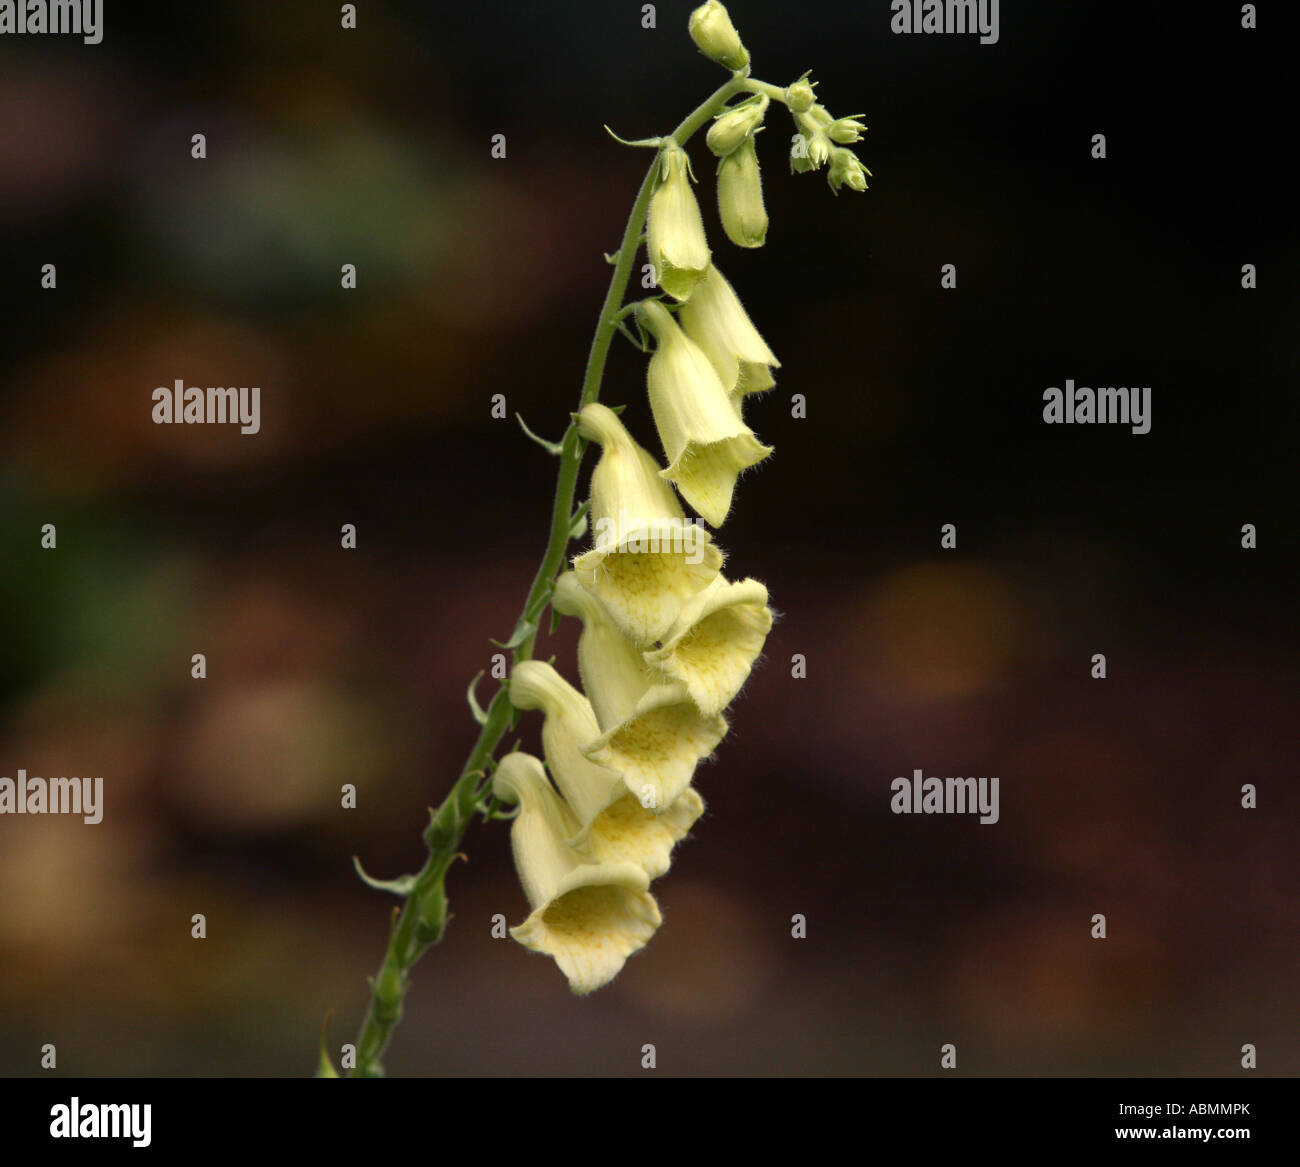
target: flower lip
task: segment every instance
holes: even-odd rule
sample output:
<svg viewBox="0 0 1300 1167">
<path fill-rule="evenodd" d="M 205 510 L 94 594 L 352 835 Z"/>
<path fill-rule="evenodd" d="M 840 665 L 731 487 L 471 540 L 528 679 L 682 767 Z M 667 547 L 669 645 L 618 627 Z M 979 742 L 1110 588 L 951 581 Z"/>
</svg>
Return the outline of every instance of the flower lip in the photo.
<svg viewBox="0 0 1300 1167">
<path fill-rule="evenodd" d="M 550 785 L 539 759 L 517 751 L 502 758 L 493 777 L 493 790 L 506 801 L 519 802 L 520 809 L 511 826 L 511 840 L 517 871 L 532 910 L 525 921 L 511 930 L 511 935 L 527 948 L 553 957 L 576 994 L 589 993 L 615 977 L 628 957 L 645 945 L 661 922 L 658 906 L 648 892 L 649 878 L 642 866 L 627 861 L 593 861 L 572 849 L 565 838 L 572 821 L 571 814 Z"/>
<path fill-rule="evenodd" d="M 630 793 L 655 813 L 665 813 L 689 786 L 697 764 L 712 753 L 728 731 L 727 723 L 721 716 L 703 717 L 681 684 L 655 684 L 642 696 L 632 716 L 600 737 L 583 751 L 588 758 L 620 773 Z"/>
<path fill-rule="evenodd" d="M 759 581 L 748 579 L 731 584 L 720 577 L 709 588 L 683 606 L 679 619 L 660 647 L 643 653 L 644 660 L 668 682 L 681 683 L 704 716 L 719 714 L 729 705 L 746 681 L 771 629 L 774 617 L 767 606 L 768 591 Z"/>
</svg>

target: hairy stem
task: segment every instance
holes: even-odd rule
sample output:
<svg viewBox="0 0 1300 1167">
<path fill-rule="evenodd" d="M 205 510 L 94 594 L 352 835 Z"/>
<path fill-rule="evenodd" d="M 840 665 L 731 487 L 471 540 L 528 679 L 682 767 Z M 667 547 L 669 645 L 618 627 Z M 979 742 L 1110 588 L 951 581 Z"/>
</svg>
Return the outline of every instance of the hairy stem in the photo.
<svg viewBox="0 0 1300 1167">
<path fill-rule="evenodd" d="M 356 1061 L 350 1077 L 377 1077 L 383 1074 L 381 1060 L 401 1015 L 411 967 L 442 935 L 448 919 L 444 880 L 486 790 L 488 765 L 515 716 L 504 685 L 489 703 L 478 737 L 454 786 L 432 816 L 424 837 L 429 854 L 393 924 L 385 957 L 371 984 L 371 998 L 356 1042 Z M 540 624 L 571 538 L 577 479 L 586 444 L 571 423 L 564 436 L 546 550 L 534 578 L 512 637 L 512 665 L 531 657 Z M 631 209 L 591 346 L 583 380 L 579 407 L 598 400 L 607 358 L 642 236 L 659 162 L 657 151 Z M 686 143 L 732 96 L 753 85 L 742 71 L 718 89 L 679 124 L 670 136 L 680 145 Z"/>
<path fill-rule="evenodd" d="M 745 91 L 765 95 L 771 100 L 784 104 L 786 103 L 786 88 L 777 86 L 755 79 L 745 78 L 742 87 Z"/>
</svg>

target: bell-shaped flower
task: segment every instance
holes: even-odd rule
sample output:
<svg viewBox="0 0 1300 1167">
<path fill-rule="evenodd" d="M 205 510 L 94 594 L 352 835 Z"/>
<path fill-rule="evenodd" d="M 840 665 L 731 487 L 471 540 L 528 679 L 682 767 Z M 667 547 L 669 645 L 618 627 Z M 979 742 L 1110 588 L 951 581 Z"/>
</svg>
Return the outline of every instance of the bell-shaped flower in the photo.
<svg viewBox="0 0 1300 1167">
<path fill-rule="evenodd" d="M 746 248 L 756 248 L 764 245 L 769 223 L 762 192 L 761 176 L 754 140 L 752 135 L 718 163 L 716 181 L 719 215 L 726 235 L 733 244 Z"/>
<path fill-rule="evenodd" d="M 749 675 L 773 623 L 766 587 L 752 578 L 732 583 L 720 578 L 706 590 L 688 601 L 661 648 L 644 653 L 644 660 L 667 681 L 680 683 L 704 716 L 719 714 L 735 697 Z"/>
<path fill-rule="evenodd" d="M 682 330 L 705 353 L 737 408 L 747 394 L 771 388 L 774 383 L 770 368 L 780 363 L 750 320 L 734 290 L 715 266 L 711 265 L 689 303 L 683 306 L 677 317 Z"/>
<path fill-rule="evenodd" d="M 731 504 L 738 474 L 769 456 L 773 449 L 760 443 L 740 416 L 714 366 L 697 344 L 684 334 L 662 303 L 648 299 L 637 306 L 638 320 L 658 341 L 649 363 L 647 378 L 650 401 L 657 429 L 670 464 L 659 475 L 675 484 L 685 500 L 714 527 L 723 524 Z"/>
<path fill-rule="evenodd" d="M 551 786 L 538 759 L 517 751 L 502 758 L 493 777 L 493 791 L 500 800 L 520 805 L 512 825 L 511 839 L 516 868 L 531 909 L 530 916 L 510 933 L 523 946 L 554 958 L 575 994 L 586 994 L 613 980 L 629 957 L 645 945 L 662 922 L 658 906 L 648 891 L 649 878 L 638 864 L 627 862 L 594 862 L 577 853 L 566 841 L 573 828 L 572 815 Z"/>
<path fill-rule="evenodd" d="M 708 266 L 710 252 L 699 207 L 691 185 L 690 165 L 686 152 L 669 137 L 665 142 L 659 157 L 660 179 L 651 197 L 647 219 L 647 254 L 660 287 L 675 299 L 687 300 Z"/>
<path fill-rule="evenodd" d="M 544 714 L 542 737 L 547 767 L 573 815 L 573 831 L 566 841 L 572 848 L 600 862 L 631 862 L 641 867 L 652 880 L 668 871 L 673 849 L 704 811 L 703 801 L 694 789 L 686 789 L 662 815 L 651 811 L 629 792 L 620 775 L 586 758 L 581 749 L 599 737 L 600 729 L 591 703 L 548 664 L 526 660 L 515 667 L 510 682 L 510 699 L 520 709 L 540 709 Z M 574 587 L 577 596 L 586 596 L 581 587 Z"/>
<path fill-rule="evenodd" d="M 620 630 L 639 646 L 659 641 L 674 621 L 683 602 L 713 581 L 721 567 L 724 557 L 702 525 L 686 520 L 681 507 L 653 457 L 633 439 L 616 415 L 605 406 L 592 402 L 578 413 L 578 429 L 584 438 L 600 443 L 603 451 L 591 477 L 589 522 L 593 533 L 594 548 L 574 559 L 573 567 L 580 584 L 600 600 Z"/>
<path fill-rule="evenodd" d="M 704 716 L 680 683 L 653 685 L 643 694 L 626 720 L 609 728 L 583 751 L 589 759 L 621 774 L 625 787 L 650 811 L 661 814 L 669 811 L 688 789 L 698 763 L 712 753 L 727 732 L 727 724 L 721 716 Z"/>
</svg>

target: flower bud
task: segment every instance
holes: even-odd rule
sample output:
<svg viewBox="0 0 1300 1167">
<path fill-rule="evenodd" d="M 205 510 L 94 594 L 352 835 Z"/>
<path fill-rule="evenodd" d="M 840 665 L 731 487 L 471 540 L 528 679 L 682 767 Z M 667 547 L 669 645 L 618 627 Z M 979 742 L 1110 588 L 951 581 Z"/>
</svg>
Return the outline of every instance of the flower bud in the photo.
<svg viewBox="0 0 1300 1167">
<path fill-rule="evenodd" d="M 762 195 L 761 176 L 752 135 L 720 162 L 717 175 L 717 191 L 719 214 L 727 237 L 735 245 L 747 248 L 756 248 L 764 244 L 769 222 Z"/>
<path fill-rule="evenodd" d="M 849 145 L 861 140 L 867 126 L 855 117 L 839 118 L 830 123 L 826 129 L 828 136 L 835 142 L 841 145 Z"/>
<path fill-rule="evenodd" d="M 680 311 L 678 320 L 683 331 L 707 356 L 736 406 L 747 393 L 770 389 L 774 383 L 768 367 L 779 367 L 779 362 L 750 320 L 731 286 L 712 264 L 692 298 Z"/>
<path fill-rule="evenodd" d="M 830 160 L 833 147 L 825 133 L 819 132 L 811 136 L 807 145 L 808 160 L 812 169 L 818 169 Z"/>
<path fill-rule="evenodd" d="M 521 807 L 511 826 L 511 840 L 517 873 L 532 910 L 527 919 L 510 933 L 524 947 L 553 957 L 576 994 L 586 994 L 613 980 L 628 958 L 646 944 L 663 921 L 656 902 L 648 892 L 649 879 L 642 867 L 630 862 L 593 862 L 574 851 L 566 841 L 573 828 L 573 815 L 554 792 L 538 759 L 517 751 L 501 758 L 493 778 L 493 792 L 501 799 Z"/>
<path fill-rule="evenodd" d="M 669 139 L 660 154 L 660 181 L 650 200 L 647 221 L 647 253 L 660 287 L 679 301 L 688 299 L 695 284 L 709 264 L 710 253 L 698 204 L 691 186 L 688 158 L 684 150 Z"/>
<path fill-rule="evenodd" d="M 732 701 L 748 677 L 773 623 L 766 587 L 752 578 L 732 584 L 721 578 L 685 605 L 675 626 L 665 638 L 661 648 L 644 653 L 645 661 L 659 671 L 665 680 L 681 683 L 703 716 L 718 714 Z"/>
<path fill-rule="evenodd" d="M 866 177 L 870 174 L 851 150 L 837 147 L 833 154 L 828 180 L 833 191 L 837 193 L 842 185 L 847 185 L 850 189 L 861 192 L 867 189 Z"/>
<path fill-rule="evenodd" d="M 807 112 L 814 105 L 814 84 L 803 78 L 788 87 L 785 95 L 786 103 L 792 114 L 799 114 Z"/>
<path fill-rule="evenodd" d="M 741 70 L 749 64 L 749 55 L 744 47 L 725 7 L 716 0 L 710 0 L 692 12 L 689 21 L 689 32 L 696 45 L 704 55 L 734 71 Z"/>
<path fill-rule="evenodd" d="M 669 464 L 659 476 L 675 484 L 685 500 L 714 527 L 722 525 L 731 505 L 738 474 L 769 456 L 773 448 L 762 445 L 739 415 L 708 357 L 680 328 L 662 304 L 651 300 L 638 304 L 637 319 L 658 340 L 646 376 L 653 415 Z"/>
<path fill-rule="evenodd" d="M 759 96 L 724 110 L 717 116 L 706 137 L 709 149 L 717 156 L 724 157 L 732 153 L 753 133 L 762 125 L 769 100 L 765 95 Z"/>
<path fill-rule="evenodd" d="M 604 405 L 590 403 L 578 415 L 578 429 L 583 438 L 601 443 L 601 457 L 592 473 L 589 516 L 594 547 L 574 560 L 573 567 L 579 583 L 602 603 L 621 632 L 639 646 L 659 640 L 675 620 L 683 602 L 710 583 L 722 567 L 723 555 L 704 526 L 687 520 L 655 459 L 633 439 L 616 415 Z"/>
</svg>

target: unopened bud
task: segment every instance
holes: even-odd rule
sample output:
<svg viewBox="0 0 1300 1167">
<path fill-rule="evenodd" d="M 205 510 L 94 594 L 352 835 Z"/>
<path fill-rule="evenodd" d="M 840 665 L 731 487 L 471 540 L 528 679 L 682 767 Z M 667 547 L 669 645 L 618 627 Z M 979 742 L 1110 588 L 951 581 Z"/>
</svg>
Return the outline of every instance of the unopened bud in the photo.
<svg viewBox="0 0 1300 1167">
<path fill-rule="evenodd" d="M 718 0 L 709 0 L 691 13 L 689 28 L 692 39 L 703 54 L 735 72 L 749 65 L 749 54 L 743 45 L 726 9 Z"/>
<path fill-rule="evenodd" d="M 786 104 L 793 114 L 805 113 L 813 106 L 814 100 L 813 84 L 802 78 L 788 87 L 786 91 Z"/>
<path fill-rule="evenodd" d="M 827 128 L 827 134 L 833 141 L 841 145 L 849 145 L 861 140 L 867 127 L 860 121 L 853 117 L 835 119 Z"/>
<path fill-rule="evenodd" d="M 734 151 L 762 124 L 769 100 L 766 96 L 760 96 L 723 111 L 715 120 L 707 135 L 708 148 L 717 156 L 724 157 Z"/>
<path fill-rule="evenodd" d="M 866 179 L 870 173 L 851 150 L 836 147 L 832 157 L 828 177 L 832 190 L 837 193 L 842 185 L 846 185 L 852 190 L 861 192 L 867 189 Z"/>
<path fill-rule="evenodd" d="M 763 245 L 768 227 L 768 218 L 764 204 L 761 186 L 761 178 L 753 136 L 745 139 L 741 146 L 722 160 L 718 168 L 717 187 L 719 214 L 727 237 L 737 246 L 755 248 Z"/>
</svg>

